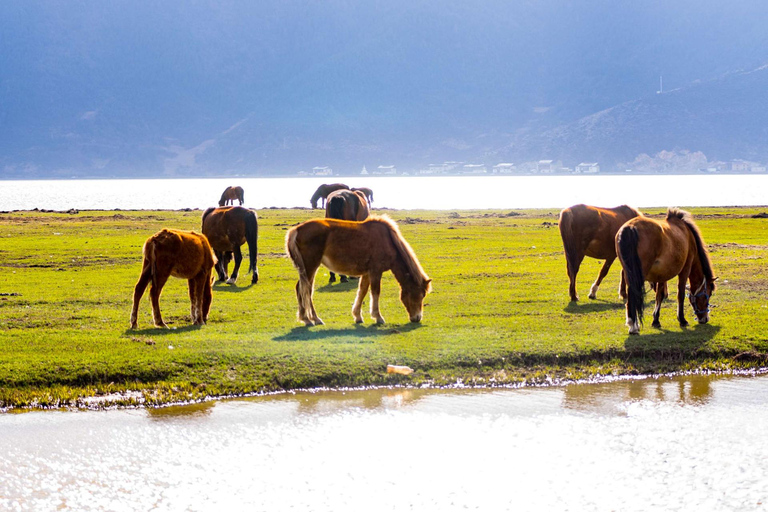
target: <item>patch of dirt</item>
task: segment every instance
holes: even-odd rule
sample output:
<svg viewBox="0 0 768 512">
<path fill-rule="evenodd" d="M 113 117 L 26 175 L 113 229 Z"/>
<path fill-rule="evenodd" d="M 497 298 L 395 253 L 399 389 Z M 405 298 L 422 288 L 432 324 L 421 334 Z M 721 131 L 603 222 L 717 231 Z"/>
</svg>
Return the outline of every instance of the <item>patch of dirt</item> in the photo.
<svg viewBox="0 0 768 512">
<path fill-rule="evenodd" d="M 435 221 L 417 218 L 407 217 L 406 218 L 400 221 L 400 223 L 405 224 L 431 224 L 435 223 Z"/>
</svg>

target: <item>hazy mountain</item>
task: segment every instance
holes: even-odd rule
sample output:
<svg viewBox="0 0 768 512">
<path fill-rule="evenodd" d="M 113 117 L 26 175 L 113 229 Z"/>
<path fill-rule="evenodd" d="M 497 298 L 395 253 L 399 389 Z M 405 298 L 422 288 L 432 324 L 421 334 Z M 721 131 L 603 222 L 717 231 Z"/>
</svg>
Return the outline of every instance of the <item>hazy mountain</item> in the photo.
<svg viewBox="0 0 768 512">
<path fill-rule="evenodd" d="M 715 78 L 735 69 L 755 69 L 768 60 L 767 10 L 752 0 L 614 2 L 606 0 L 486 0 L 476 3 L 453 0 L 324 1 L 264 0 L 253 2 L 200 0 L 59 2 L 12 0 L 0 3 L 0 177 L 95 175 L 177 176 L 226 173 L 294 172 L 325 164 L 343 172 L 393 163 L 403 170 L 450 159 L 490 163 L 507 158 L 625 159 L 661 148 L 688 147 L 722 158 L 760 156 L 757 130 L 765 110 L 757 81 L 764 80 L 764 72 Z M 664 76 L 665 88 L 682 90 L 655 96 L 659 74 Z"/>
</svg>

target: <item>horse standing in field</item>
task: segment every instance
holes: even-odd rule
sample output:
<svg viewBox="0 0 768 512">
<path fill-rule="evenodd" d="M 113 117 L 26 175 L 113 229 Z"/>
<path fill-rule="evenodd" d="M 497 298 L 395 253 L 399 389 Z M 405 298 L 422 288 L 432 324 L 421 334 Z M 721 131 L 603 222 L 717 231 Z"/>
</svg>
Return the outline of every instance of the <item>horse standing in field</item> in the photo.
<svg viewBox="0 0 768 512">
<path fill-rule="evenodd" d="M 347 185 L 340 183 L 336 183 L 334 184 L 324 184 L 320 185 L 312 196 L 310 200 L 311 205 L 313 209 L 316 209 L 318 200 L 321 200 L 321 207 L 325 208 L 326 203 L 326 199 L 330 193 L 340 189 L 344 189 L 349 190 L 349 187 Z"/>
<path fill-rule="evenodd" d="M 143 247 L 143 260 L 142 271 L 134 290 L 130 324 L 132 329 L 136 329 L 139 303 L 147 286 L 151 283 L 150 292 L 154 325 L 158 327 L 168 328 L 162 318 L 159 306 L 159 298 L 163 287 L 170 276 L 187 279 L 191 304 L 191 319 L 194 325 L 201 325 L 206 323 L 210 309 L 212 297 L 211 287 L 212 271 L 216 259 L 207 238 L 203 235 L 190 231 L 164 229 L 148 238 Z"/>
<path fill-rule="evenodd" d="M 371 315 L 379 325 L 385 322 L 379 311 L 379 298 L 382 273 L 390 269 L 401 286 L 400 298 L 408 313 L 411 322 L 420 322 L 423 314 L 423 300 L 431 288 L 431 280 L 424 272 L 416 256 L 408 243 L 402 236 L 395 222 L 387 217 L 372 216 L 362 222 L 357 222 L 329 219 L 315 219 L 304 222 L 290 229 L 286 237 L 286 249 L 300 276 L 295 288 L 298 301 L 298 319 L 307 326 L 324 324 L 315 311 L 313 300 L 313 290 L 315 273 L 321 264 L 338 273 L 361 276 L 352 312 L 355 323 L 362 323 L 361 307 L 370 286 L 371 292 Z"/>
<path fill-rule="evenodd" d="M 616 236 L 615 246 L 625 275 L 628 298 L 626 308 L 626 324 L 629 328 L 629 334 L 637 334 L 642 321 L 645 293 L 644 281 L 649 281 L 656 293 L 656 303 L 653 315 L 653 327 L 660 327 L 659 319 L 661 303 L 667 295 L 667 281 L 678 275 L 677 306 L 677 317 L 681 328 L 689 325 L 684 316 L 684 300 L 686 293 L 686 282 L 690 283 L 690 301 L 698 322 L 703 325 L 709 321 L 709 299 L 716 289 L 710 257 L 699 230 L 688 212 L 670 207 L 665 220 L 659 221 L 643 217 L 632 219 L 622 226 Z"/>
<path fill-rule="evenodd" d="M 254 211 L 238 206 L 224 206 L 226 207 L 209 208 L 202 214 L 202 232 L 208 239 L 216 255 L 218 262 L 215 267 L 220 281 L 224 281 L 228 284 L 235 284 L 242 260 L 241 244 L 248 243 L 249 257 L 249 272 L 253 272 L 252 283 L 258 283 L 257 255 L 258 251 L 258 225 L 257 216 Z M 235 265 L 231 277 L 227 276 L 229 262 L 231 261 L 234 253 Z"/>
<path fill-rule="evenodd" d="M 615 236 L 619 229 L 625 222 L 642 214 L 637 210 L 625 205 L 608 209 L 580 204 L 561 210 L 559 221 L 559 228 L 562 238 L 567 265 L 567 272 L 570 282 L 569 291 L 570 301 L 578 301 L 578 296 L 576 290 L 576 278 L 581 264 L 585 256 L 605 260 L 597 278 L 590 290 L 589 299 L 595 299 L 598 288 L 617 256 L 615 245 Z M 623 293 L 624 287 L 624 277 L 622 273 L 619 294 Z"/>
<path fill-rule="evenodd" d="M 244 192 L 241 186 L 237 186 L 233 187 L 229 185 L 224 191 L 219 201 L 219 206 L 224 206 L 228 204 L 234 205 L 234 201 L 238 200 L 240 205 L 242 206 L 244 202 Z"/>
<path fill-rule="evenodd" d="M 367 200 L 369 204 L 369 206 L 372 205 L 373 199 L 373 193 L 371 189 L 366 187 L 353 187 L 349 190 L 355 191 L 359 191 L 363 193 L 366 197 Z"/>
<path fill-rule="evenodd" d="M 358 190 L 352 191 L 350 190 L 340 189 L 329 194 L 327 198 L 325 218 L 354 221 L 362 221 L 369 217 L 370 213 L 370 209 L 365 194 Z M 335 272 L 330 272 L 329 284 L 335 282 L 336 276 Z M 340 282 L 344 283 L 349 281 L 346 275 L 340 275 Z"/>
</svg>

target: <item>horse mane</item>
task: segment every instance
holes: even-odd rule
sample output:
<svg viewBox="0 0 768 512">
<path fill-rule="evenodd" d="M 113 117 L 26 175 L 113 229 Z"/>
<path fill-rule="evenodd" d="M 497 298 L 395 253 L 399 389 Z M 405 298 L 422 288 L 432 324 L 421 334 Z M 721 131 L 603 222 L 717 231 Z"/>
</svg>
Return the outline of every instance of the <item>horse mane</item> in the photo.
<svg viewBox="0 0 768 512">
<path fill-rule="evenodd" d="M 215 210 L 215 207 L 210 207 L 206 209 L 202 215 L 201 222 L 202 223 L 204 223 L 206 218 L 209 214 Z"/>
<path fill-rule="evenodd" d="M 371 215 L 366 221 L 378 221 L 388 226 L 393 243 L 395 247 L 417 285 L 422 288 L 426 287 L 427 293 L 431 288 L 430 279 L 423 270 L 417 257 L 409 244 L 403 237 L 396 222 L 386 215 L 376 216 Z"/>
<path fill-rule="evenodd" d="M 692 234 L 697 246 L 697 252 L 703 273 L 708 283 L 713 283 L 714 277 L 710 257 L 698 227 L 694 222 L 691 214 L 687 211 L 676 208 L 668 208 L 667 217 L 667 221 L 673 219 L 677 219 L 683 222 Z"/>
</svg>

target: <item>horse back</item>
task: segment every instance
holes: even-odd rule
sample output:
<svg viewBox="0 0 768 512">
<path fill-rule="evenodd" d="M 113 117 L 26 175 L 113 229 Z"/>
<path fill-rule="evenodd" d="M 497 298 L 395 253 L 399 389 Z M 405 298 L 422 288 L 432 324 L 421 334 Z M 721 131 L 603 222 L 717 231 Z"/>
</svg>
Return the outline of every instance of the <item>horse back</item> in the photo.
<svg viewBox="0 0 768 512">
<path fill-rule="evenodd" d="M 249 209 L 238 206 L 227 206 L 215 208 L 207 208 L 202 217 L 202 232 L 208 239 L 215 251 L 230 251 L 234 250 L 235 245 L 240 246 L 246 242 L 248 233 L 255 225 L 255 213 Z"/>
<path fill-rule="evenodd" d="M 641 262 L 645 279 L 650 282 L 665 282 L 680 274 L 685 267 L 689 268 L 695 256 L 696 246 L 688 229 L 682 221 L 670 220 L 658 220 L 642 216 L 628 220 L 621 229 L 634 228 L 637 232 L 637 253 Z"/>
<path fill-rule="evenodd" d="M 614 208 L 604 208 L 580 204 L 565 209 L 561 212 L 559 226 L 566 250 L 580 251 L 587 256 L 599 259 L 616 258 L 615 237 L 620 228 L 626 221 L 639 215 L 638 211 L 625 205 Z"/>
<path fill-rule="evenodd" d="M 191 279 L 206 269 L 210 272 L 215 263 L 215 257 L 206 236 L 192 231 L 185 231 L 166 228 L 151 236 L 144 245 L 144 252 L 145 264 L 151 265 L 153 269 L 161 269 L 173 276 L 187 279 Z"/>
</svg>

